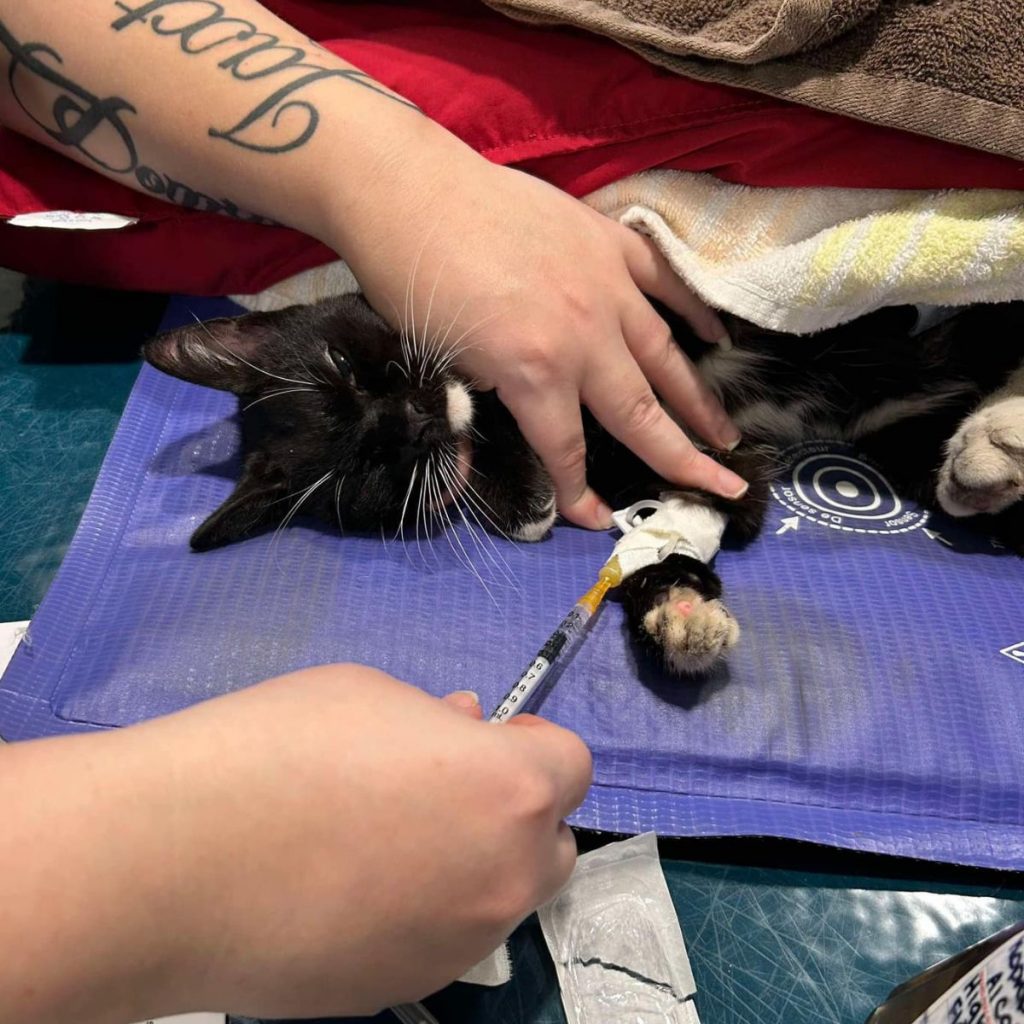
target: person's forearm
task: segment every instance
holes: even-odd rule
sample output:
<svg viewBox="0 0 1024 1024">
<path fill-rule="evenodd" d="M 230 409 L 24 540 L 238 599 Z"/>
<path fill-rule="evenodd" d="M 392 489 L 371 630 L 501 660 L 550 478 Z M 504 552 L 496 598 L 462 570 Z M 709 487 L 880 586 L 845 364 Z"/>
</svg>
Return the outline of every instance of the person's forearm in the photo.
<svg viewBox="0 0 1024 1024">
<path fill-rule="evenodd" d="M 406 175 L 411 155 L 421 137 L 427 145 L 457 143 L 405 100 L 303 36 L 253 0 L 85 0 L 53 4 L 0 0 L 0 122 L 134 189 L 183 206 L 287 224 L 337 246 L 337 225 L 371 187 L 379 191 Z"/>
<path fill-rule="evenodd" d="M 576 845 L 560 819 L 581 803 L 590 779 L 590 757 L 580 740 L 549 723 L 523 717 L 497 731 L 486 724 L 475 699 L 439 701 L 370 668 L 340 665 L 309 669 L 211 700 L 173 715 L 109 733 L 0 747 L 0 1021 L 21 1024 L 119 1024 L 203 1009 L 274 1020 L 373 1015 L 384 1006 L 424 997 L 459 976 L 499 944 L 528 913 L 551 898 L 573 869 Z M 492 792 L 512 774 L 520 785 L 495 809 Z M 511 880 L 496 890 L 495 876 Z"/>
<path fill-rule="evenodd" d="M 84 1023 L 137 1020 L 173 1007 L 176 971 L 172 955 L 175 918 L 188 879 L 163 825 L 173 825 L 173 818 L 155 762 L 136 757 L 128 737 L 114 734 L 49 740 L 0 748 L 0 951 L 0 1020 L 26 1023 L 63 1019 Z"/>
</svg>

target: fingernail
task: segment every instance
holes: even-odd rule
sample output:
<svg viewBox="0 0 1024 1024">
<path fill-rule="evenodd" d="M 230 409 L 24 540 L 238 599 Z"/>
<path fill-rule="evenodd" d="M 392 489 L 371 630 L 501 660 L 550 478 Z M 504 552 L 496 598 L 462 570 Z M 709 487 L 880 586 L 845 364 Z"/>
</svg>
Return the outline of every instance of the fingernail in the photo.
<svg viewBox="0 0 1024 1024">
<path fill-rule="evenodd" d="M 612 511 L 607 505 L 602 502 L 597 505 L 596 513 L 599 523 L 599 529 L 609 529 L 613 527 L 614 523 Z"/>
<path fill-rule="evenodd" d="M 722 351 L 729 352 L 733 347 L 733 342 L 729 333 L 725 333 L 716 339 L 715 343 Z"/>
<path fill-rule="evenodd" d="M 736 474 L 722 466 L 718 472 L 718 489 L 721 494 L 729 499 L 736 500 L 742 497 L 748 490 L 749 484 Z"/>
<path fill-rule="evenodd" d="M 723 446 L 724 450 L 731 452 L 742 442 L 742 436 L 739 431 L 733 426 L 729 426 L 724 432 L 722 436 Z"/>
<path fill-rule="evenodd" d="M 446 699 L 455 706 L 468 710 L 470 710 L 480 706 L 480 700 L 478 695 L 474 691 L 468 690 L 456 691 L 448 695 Z"/>
</svg>

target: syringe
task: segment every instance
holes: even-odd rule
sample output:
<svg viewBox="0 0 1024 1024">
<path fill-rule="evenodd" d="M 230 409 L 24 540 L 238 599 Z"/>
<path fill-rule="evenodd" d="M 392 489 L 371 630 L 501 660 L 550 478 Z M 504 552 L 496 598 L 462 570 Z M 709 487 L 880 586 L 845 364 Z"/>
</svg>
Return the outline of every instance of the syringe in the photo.
<svg viewBox="0 0 1024 1024">
<path fill-rule="evenodd" d="M 622 574 L 617 558 L 613 556 L 601 569 L 596 583 L 578 600 L 573 608 L 551 635 L 525 671 L 490 716 L 489 722 L 500 723 L 521 712 L 530 697 L 549 674 L 556 663 L 569 655 L 585 632 L 587 625 L 608 591 L 622 582 Z"/>
<path fill-rule="evenodd" d="M 526 670 L 489 717 L 488 722 L 499 724 L 522 712 L 530 698 L 557 662 L 565 659 L 572 651 L 584 633 L 589 622 L 609 590 L 621 583 L 622 573 L 617 557 L 613 556 L 600 570 L 597 582 L 582 596 L 548 639 Z M 437 1019 L 420 1002 L 392 1007 L 391 1012 L 404 1024 L 438 1024 Z"/>
</svg>

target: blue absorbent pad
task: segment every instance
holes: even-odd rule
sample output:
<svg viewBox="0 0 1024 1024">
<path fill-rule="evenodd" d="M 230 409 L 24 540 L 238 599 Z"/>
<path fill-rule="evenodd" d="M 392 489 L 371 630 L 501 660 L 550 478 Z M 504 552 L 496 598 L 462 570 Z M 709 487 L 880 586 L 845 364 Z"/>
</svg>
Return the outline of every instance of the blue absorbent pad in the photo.
<svg viewBox="0 0 1024 1024">
<path fill-rule="evenodd" d="M 717 561 L 729 605 L 744 631 L 727 664 L 700 685 L 669 679 L 630 648 L 621 609 L 613 600 L 600 612 L 586 641 L 541 706 L 543 715 L 580 733 L 595 754 L 595 785 L 572 823 L 604 831 L 685 836 L 775 836 L 932 860 L 1004 868 L 1024 867 L 1024 564 L 954 522 L 901 503 L 876 469 L 842 445 L 812 444 L 793 451 L 790 468 L 777 481 L 763 537 L 744 550 L 725 550 Z M 188 535 L 230 493 L 238 468 L 239 434 L 233 397 L 171 379 L 146 366 L 141 373 L 70 551 L 0 685 L 0 735 L 12 739 L 122 726 L 306 665 L 342 660 L 372 664 L 436 694 L 468 687 L 493 707 L 609 556 L 614 536 L 564 527 L 537 545 L 517 545 L 460 530 L 450 541 L 343 536 L 310 522 L 200 556 L 189 551 Z M 175 302 L 167 324 L 237 311 L 223 300 Z M 463 564 L 469 555 L 483 583 Z"/>
</svg>

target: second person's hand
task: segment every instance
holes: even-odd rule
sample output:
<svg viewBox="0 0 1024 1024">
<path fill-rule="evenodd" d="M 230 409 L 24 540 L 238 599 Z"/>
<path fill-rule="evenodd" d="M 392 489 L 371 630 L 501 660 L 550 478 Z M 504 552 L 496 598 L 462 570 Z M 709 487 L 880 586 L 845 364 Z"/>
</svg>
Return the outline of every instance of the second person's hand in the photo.
<svg viewBox="0 0 1024 1024">
<path fill-rule="evenodd" d="M 495 388 L 552 476 L 560 513 L 580 525 L 601 529 L 610 525 L 610 511 L 587 484 L 581 405 L 666 480 L 733 498 L 743 493 L 745 481 L 697 450 L 658 399 L 715 448 L 730 449 L 740 435 L 645 296 L 653 296 L 681 314 L 700 338 L 713 343 L 726 334 L 723 325 L 670 268 L 651 241 L 588 208 L 585 204 L 524 173 L 491 164 L 435 125 L 422 122 L 420 145 L 383 164 L 375 193 L 337 219 L 343 225 L 332 242 L 346 256 L 367 295 L 382 314 L 417 332 L 421 344 L 458 346 L 457 365 L 483 388 Z M 415 268 L 411 302 L 406 294 Z"/>
</svg>

